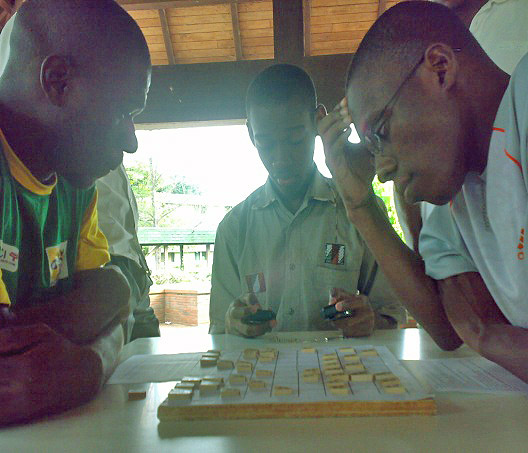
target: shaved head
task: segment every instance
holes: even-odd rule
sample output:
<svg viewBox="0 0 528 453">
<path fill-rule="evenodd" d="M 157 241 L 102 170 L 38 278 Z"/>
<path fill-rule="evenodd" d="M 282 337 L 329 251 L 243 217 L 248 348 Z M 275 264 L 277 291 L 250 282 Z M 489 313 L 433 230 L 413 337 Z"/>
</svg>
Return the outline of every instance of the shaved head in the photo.
<svg viewBox="0 0 528 453">
<path fill-rule="evenodd" d="M 0 127 L 15 152 L 37 178 L 44 181 L 56 172 L 74 185 L 86 187 L 121 163 L 123 152 L 135 152 L 138 147 L 132 119 L 144 109 L 150 83 L 151 65 L 147 43 L 137 23 L 114 0 L 26 0 L 2 32 L 0 39 L 1 62 L 0 68 L 5 68 L 0 77 Z"/>
<path fill-rule="evenodd" d="M 347 87 L 353 79 L 368 78 L 380 73 L 389 72 L 397 79 L 410 70 L 416 63 L 427 47 L 433 43 L 440 42 L 455 48 L 463 48 L 467 54 L 477 51 L 480 47 L 466 27 L 451 10 L 446 7 L 436 3 L 425 1 L 412 1 L 399 3 L 385 12 L 367 32 L 351 62 L 347 76 Z"/>
<path fill-rule="evenodd" d="M 21 70 L 32 64 L 39 64 L 45 57 L 53 54 L 65 56 L 73 59 L 76 65 L 84 71 L 98 71 L 101 67 L 101 63 L 115 62 L 124 64 L 130 56 L 150 64 L 149 51 L 144 37 L 138 25 L 114 0 L 26 0 L 16 14 L 10 35 L 10 44 L 11 50 L 5 73 L 6 77 L 19 76 Z"/>
</svg>

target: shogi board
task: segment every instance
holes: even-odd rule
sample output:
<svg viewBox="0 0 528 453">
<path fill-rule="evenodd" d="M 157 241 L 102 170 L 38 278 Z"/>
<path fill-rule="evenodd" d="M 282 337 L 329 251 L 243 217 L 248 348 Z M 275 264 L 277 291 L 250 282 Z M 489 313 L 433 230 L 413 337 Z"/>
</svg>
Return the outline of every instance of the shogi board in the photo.
<svg viewBox="0 0 528 453">
<path fill-rule="evenodd" d="M 309 352 L 300 349 L 278 349 L 277 359 L 273 362 L 260 363 L 258 358 L 249 360 L 243 358 L 243 350 L 222 351 L 222 360 L 241 360 L 253 362 L 252 372 L 239 373 L 235 370 L 200 369 L 197 354 L 197 365 L 193 370 L 195 376 L 220 376 L 224 378 L 226 389 L 231 387 L 240 389 L 240 397 L 222 398 L 220 393 L 204 396 L 195 391 L 191 400 L 184 402 L 171 402 L 166 400 L 158 407 L 158 417 L 162 422 L 181 420 L 234 419 L 359 416 L 376 415 L 409 415 L 413 414 L 432 415 L 436 413 L 436 404 L 431 395 L 425 393 L 420 384 L 399 362 L 386 347 L 374 347 L 370 346 L 354 347 L 360 356 L 361 350 L 372 349 L 377 350 L 377 355 L 360 357 L 361 362 L 369 373 L 391 372 L 397 376 L 405 388 L 405 392 L 401 394 L 386 394 L 378 382 L 345 382 L 351 392 L 342 396 L 330 393 L 328 385 L 330 381 L 323 372 L 323 357 L 334 352 L 344 369 L 345 363 L 344 356 L 350 352 L 341 352 L 343 346 L 329 347 L 325 345 Z M 321 373 L 321 379 L 317 382 L 304 382 L 302 370 L 318 368 Z M 229 377 L 232 373 L 243 374 L 248 378 L 244 385 L 229 385 Z M 266 389 L 257 391 L 251 389 L 248 384 L 251 379 L 266 381 Z M 274 395 L 273 386 L 289 387 L 293 390 L 291 395 Z M 268 377 L 256 377 L 256 370 L 269 370 L 273 373 Z"/>
</svg>

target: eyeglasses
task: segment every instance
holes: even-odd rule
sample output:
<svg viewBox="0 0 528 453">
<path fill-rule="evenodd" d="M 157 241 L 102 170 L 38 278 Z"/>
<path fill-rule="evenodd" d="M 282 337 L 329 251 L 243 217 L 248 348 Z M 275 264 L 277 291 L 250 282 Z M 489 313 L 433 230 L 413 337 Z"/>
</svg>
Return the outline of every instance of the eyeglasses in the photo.
<svg viewBox="0 0 528 453">
<path fill-rule="evenodd" d="M 373 124 L 378 126 L 366 133 L 364 138 L 367 146 L 373 155 L 379 155 L 383 154 L 383 135 L 379 133 L 390 118 L 386 116 L 386 112 L 394 106 L 404 85 L 413 77 L 417 69 L 425 61 L 425 55 L 422 55 L 420 59 L 413 67 L 407 76 L 406 76 L 390 99 L 377 117 Z M 462 48 L 452 48 L 453 52 L 460 52 Z"/>
</svg>

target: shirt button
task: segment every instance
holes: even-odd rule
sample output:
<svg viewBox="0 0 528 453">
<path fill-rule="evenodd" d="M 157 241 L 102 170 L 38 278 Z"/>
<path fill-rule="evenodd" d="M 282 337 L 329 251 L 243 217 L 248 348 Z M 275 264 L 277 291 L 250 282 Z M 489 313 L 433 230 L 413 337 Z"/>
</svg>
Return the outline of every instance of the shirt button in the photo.
<svg viewBox="0 0 528 453">
<path fill-rule="evenodd" d="M 295 269 L 295 264 L 291 263 L 293 264 L 290 264 L 289 269 L 292 271 L 296 270 Z"/>
<path fill-rule="evenodd" d="M 288 311 L 288 315 L 290 315 L 290 316 L 294 314 L 295 312 L 296 311 L 292 308 L 291 307 Z"/>
</svg>

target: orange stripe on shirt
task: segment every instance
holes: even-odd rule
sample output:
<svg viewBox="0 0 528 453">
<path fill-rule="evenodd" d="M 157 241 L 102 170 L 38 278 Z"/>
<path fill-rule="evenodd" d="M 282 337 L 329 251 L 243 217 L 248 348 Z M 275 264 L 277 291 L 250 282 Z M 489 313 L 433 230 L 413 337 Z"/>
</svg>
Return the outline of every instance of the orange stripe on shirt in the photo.
<svg viewBox="0 0 528 453">
<path fill-rule="evenodd" d="M 506 149 L 504 149 L 504 151 L 505 155 L 517 165 L 521 171 L 522 174 L 522 167 L 520 162 L 508 153 Z"/>
<path fill-rule="evenodd" d="M 497 131 L 505 133 L 505 129 L 493 127 L 493 130 L 496 131 Z"/>
</svg>

